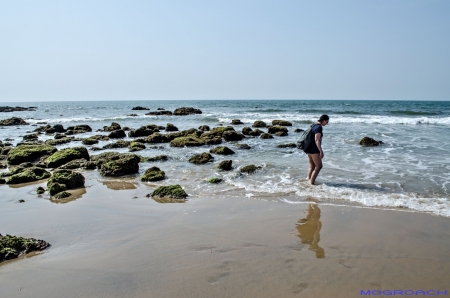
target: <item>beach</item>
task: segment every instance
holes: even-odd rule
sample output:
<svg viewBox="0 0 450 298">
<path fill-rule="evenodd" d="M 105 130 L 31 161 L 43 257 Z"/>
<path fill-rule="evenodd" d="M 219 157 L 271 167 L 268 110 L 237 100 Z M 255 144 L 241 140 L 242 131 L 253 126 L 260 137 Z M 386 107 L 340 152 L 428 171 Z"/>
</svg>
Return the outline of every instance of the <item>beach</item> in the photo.
<svg viewBox="0 0 450 298">
<path fill-rule="evenodd" d="M 39 183 L 17 188 L 3 187 L 0 205 L 2 211 L 1 228 L 12 234 L 40 238 L 50 242 L 52 247 L 42 252 L 0 264 L 0 286 L 2 297 L 264 297 L 360 297 L 360 290 L 447 290 L 450 276 L 450 219 L 429 214 L 388 210 L 378 210 L 348 206 L 334 206 L 309 203 L 291 205 L 259 198 L 193 197 L 184 203 L 162 204 L 145 197 L 152 187 L 124 179 L 117 183 L 96 183 L 87 178 L 87 191 L 75 199 L 64 203 L 51 201 L 43 197 L 36 198 L 34 191 Z M 25 203 L 13 203 L 19 198 L 25 199 Z"/>
</svg>

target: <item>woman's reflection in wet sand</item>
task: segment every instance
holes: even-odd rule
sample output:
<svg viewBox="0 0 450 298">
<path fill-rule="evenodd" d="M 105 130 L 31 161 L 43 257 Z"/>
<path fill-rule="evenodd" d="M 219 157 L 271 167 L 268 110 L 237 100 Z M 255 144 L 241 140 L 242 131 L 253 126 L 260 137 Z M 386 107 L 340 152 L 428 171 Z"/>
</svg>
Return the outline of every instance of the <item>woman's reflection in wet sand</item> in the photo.
<svg viewBox="0 0 450 298">
<path fill-rule="evenodd" d="M 301 243 L 305 244 L 309 244 L 309 249 L 315 252 L 317 258 L 325 258 L 325 254 L 324 249 L 319 246 L 321 225 L 320 218 L 320 210 L 317 204 L 309 204 L 308 209 L 308 214 L 306 218 L 299 220 L 297 226 L 296 226 L 299 233 L 298 235 L 301 239 Z"/>
</svg>

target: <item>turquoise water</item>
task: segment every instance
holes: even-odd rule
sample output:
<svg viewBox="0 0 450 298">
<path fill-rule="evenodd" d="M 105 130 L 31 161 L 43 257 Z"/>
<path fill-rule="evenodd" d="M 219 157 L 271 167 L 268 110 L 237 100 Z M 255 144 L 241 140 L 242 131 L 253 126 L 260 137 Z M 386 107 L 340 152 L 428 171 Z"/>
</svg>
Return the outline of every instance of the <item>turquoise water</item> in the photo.
<svg viewBox="0 0 450 298">
<path fill-rule="evenodd" d="M 42 122 L 67 126 L 77 124 L 89 124 L 93 129 L 92 133 L 79 135 L 83 137 L 100 133 L 95 131 L 114 122 L 133 128 L 149 124 L 165 125 L 171 122 L 181 130 L 206 124 L 212 127 L 230 124 L 232 119 L 240 119 L 245 125 L 233 125 L 237 131 L 259 119 L 269 123 L 277 118 L 293 122 L 288 136 L 265 140 L 257 138 L 247 138 L 240 142 L 252 146 L 251 150 L 240 150 L 235 148 L 233 143 L 225 144 L 237 152 L 231 157 L 215 156 L 215 163 L 195 167 L 187 161 L 192 154 L 210 151 L 208 146 L 193 148 L 172 148 L 165 144 L 163 149 L 147 149 L 139 153 L 145 156 L 152 156 L 164 153 L 170 156 L 169 162 L 157 164 L 166 172 L 167 180 L 159 183 L 149 184 L 149 188 L 175 182 L 184 186 L 193 199 L 199 196 L 232 196 L 274 200 L 290 204 L 314 201 L 324 204 L 347 204 L 378 208 L 394 208 L 401 210 L 427 212 L 450 217 L 450 153 L 450 102 L 414 101 L 346 101 L 342 100 L 312 101 L 276 100 L 191 101 L 143 101 L 8 103 L 1 105 L 26 106 L 37 106 L 36 112 L 1 113 L 0 118 L 21 117 L 33 125 Z M 300 137 L 293 129 L 306 127 L 324 113 L 330 115 L 330 123 L 324 129 L 323 146 L 325 154 L 324 167 L 318 178 L 319 186 L 310 186 L 305 179 L 308 163 L 304 153 L 293 148 L 279 149 L 276 145 L 294 142 Z M 140 105 L 154 111 L 159 107 L 171 111 L 180 107 L 194 107 L 203 110 L 201 115 L 178 116 L 146 116 L 147 111 L 131 111 L 132 107 Z M 36 128 L 32 126 L 0 128 L 0 139 L 13 138 L 12 143 L 20 142 L 24 135 Z M 237 169 L 251 163 L 261 165 L 262 169 L 254 175 L 239 175 Z M 384 142 L 383 146 L 366 148 L 357 144 L 364 135 Z M 232 159 L 236 171 L 226 173 L 216 170 L 217 164 L 223 159 Z M 218 185 L 210 185 L 204 181 L 211 177 L 222 177 L 226 182 Z M 154 165 L 142 163 L 140 172 Z M 60 148 L 67 146 L 79 146 L 81 142 L 73 142 Z M 130 177 L 135 183 L 139 183 L 139 177 Z M 52 137 L 41 135 L 42 140 Z M 135 118 L 128 114 L 139 114 Z"/>
</svg>

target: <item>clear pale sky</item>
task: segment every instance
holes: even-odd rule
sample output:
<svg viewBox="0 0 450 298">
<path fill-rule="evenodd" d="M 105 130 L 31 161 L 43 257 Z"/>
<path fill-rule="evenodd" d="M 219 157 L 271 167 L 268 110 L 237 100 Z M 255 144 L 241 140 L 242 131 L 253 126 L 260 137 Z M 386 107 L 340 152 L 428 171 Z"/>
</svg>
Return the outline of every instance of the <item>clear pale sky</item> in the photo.
<svg viewBox="0 0 450 298">
<path fill-rule="evenodd" d="M 152 1 L 71 1 L 1 0 L 0 5 L 0 102 L 27 101 L 197 99 L 370 99 L 393 100 L 450 100 L 450 0 L 416 0 L 264 1 L 229 0 L 223 1 L 174 1 L 170 0 Z"/>
</svg>

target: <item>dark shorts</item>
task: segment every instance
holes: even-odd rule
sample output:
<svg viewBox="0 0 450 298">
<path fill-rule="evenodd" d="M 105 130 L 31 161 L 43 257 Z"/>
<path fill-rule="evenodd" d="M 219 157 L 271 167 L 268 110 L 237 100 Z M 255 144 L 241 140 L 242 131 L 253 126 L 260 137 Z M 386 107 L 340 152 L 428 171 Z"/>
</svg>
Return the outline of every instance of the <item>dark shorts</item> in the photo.
<svg viewBox="0 0 450 298">
<path fill-rule="evenodd" d="M 315 143 L 311 144 L 306 150 L 304 150 L 305 153 L 310 154 L 319 154 L 320 152 L 316 144 Z"/>
</svg>

